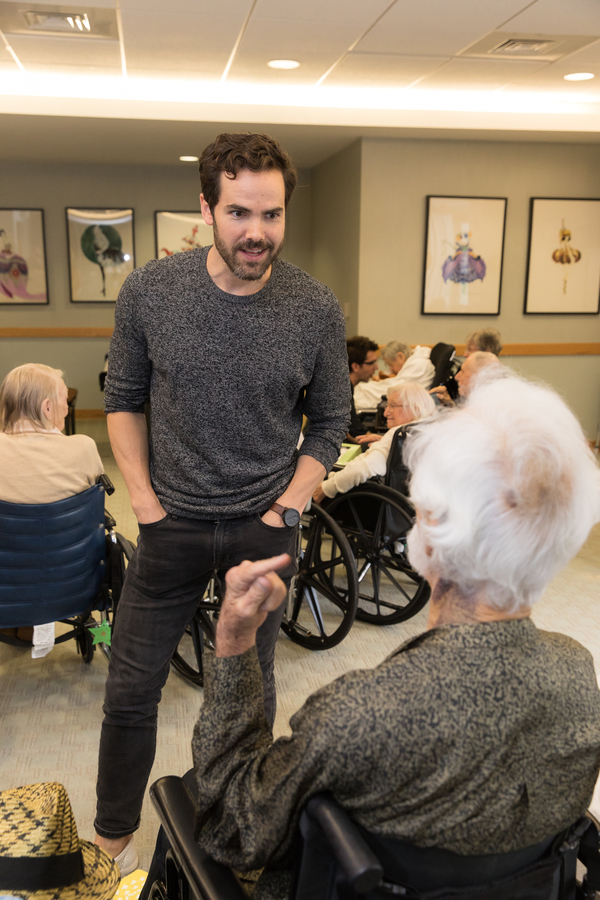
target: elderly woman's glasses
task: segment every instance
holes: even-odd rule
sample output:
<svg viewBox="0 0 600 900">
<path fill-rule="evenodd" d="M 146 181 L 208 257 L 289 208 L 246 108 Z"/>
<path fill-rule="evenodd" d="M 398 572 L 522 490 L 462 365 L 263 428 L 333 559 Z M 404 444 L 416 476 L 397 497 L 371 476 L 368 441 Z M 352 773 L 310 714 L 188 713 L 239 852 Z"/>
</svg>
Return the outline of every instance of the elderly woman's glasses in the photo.
<svg viewBox="0 0 600 900">
<path fill-rule="evenodd" d="M 392 403 L 388 402 L 386 406 L 386 409 L 391 409 L 404 408 L 404 404 L 400 403 Z"/>
</svg>

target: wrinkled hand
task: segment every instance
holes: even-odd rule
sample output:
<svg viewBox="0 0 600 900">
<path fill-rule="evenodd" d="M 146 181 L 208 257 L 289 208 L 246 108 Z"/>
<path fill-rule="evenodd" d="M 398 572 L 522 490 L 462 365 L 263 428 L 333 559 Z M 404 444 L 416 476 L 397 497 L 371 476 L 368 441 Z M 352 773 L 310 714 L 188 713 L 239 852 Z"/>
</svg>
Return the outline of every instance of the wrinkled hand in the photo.
<svg viewBox="0 0 600 900">
<path fill-rule="evenodd" d="M 313 500 L 318 503 L 321 504 L 326 497 L 321 484 L 317 486 L 312 496 Z"/>
<path fill-rule="evenodd" d="M 372 433 L 365 433 L 367 434 L 357 436 L 356 439 L 357 443 L 362 444 L 368 444 L 382 440 L 383 435 Z"/>
<path fill-rule="evenodd" d="M 448 406 L 453 406 L 455 405 L 448 392 L 446 387 L 444 385 L 440 385 L 431 389 L 429 392 L 431 394 L 436 395 L 442 404 Z"/>
<path fill-rule="evenodd" d="M 269 612 L 278 608 L 286 595 L 286 586 L 276 573 L 291 562 L 288 553 L 255 562 L 245 561 L 228 571 L 225 579 L 226 585 L 225 597 L 219 615 L 216 634 L 216 657 L 238 656 L 255 645 L 256 631 L 263 623 Z"/>
</svg>

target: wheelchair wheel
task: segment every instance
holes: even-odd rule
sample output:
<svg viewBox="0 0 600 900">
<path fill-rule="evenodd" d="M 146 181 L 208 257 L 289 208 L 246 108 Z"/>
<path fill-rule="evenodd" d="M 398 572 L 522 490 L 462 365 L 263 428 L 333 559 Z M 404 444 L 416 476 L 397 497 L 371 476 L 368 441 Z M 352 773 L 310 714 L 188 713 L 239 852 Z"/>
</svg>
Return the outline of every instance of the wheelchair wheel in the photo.
<svg viewBox="0 0 600 900">
<path fill-rule="evenodd" d="M 356 616 L 358 593 L 357 574 L 353 556 L 342 530 L 332 517 L 317 504 L 313 503 L 309 512 L 303 515 L 301 521 L 299 556 L 299 571 L 290 588 L 282 629 L 293 641 L 311 650 L 328 649 L 337 645 L 347 636 Z"/>
<path fill-rule="evenodd" d="M 216 619 L 221 600 L 220 584 L 216 576 L 211 581 L 191 621 L 187 627 L 171 660 L 172 667 L 183 679 L 193 686 L 203 687 L 203 659 L 205 648 L 214 649 Z"/>
<path fill-rule="evenodd" d="M 367 483 L 335 497 L 327 507 L 328 511 L 340 524 L 353 552 L 358 572 L 359 590 L 357 618 L 378 625 L 394 624 L 409 619 L 424 607 L 431 595 L 428 582 L 411 567 L 406 550 L 406 535 L 412 527 L 414 513 L 407 499 L 392 488 L 375 483 Z"/>
</svg>

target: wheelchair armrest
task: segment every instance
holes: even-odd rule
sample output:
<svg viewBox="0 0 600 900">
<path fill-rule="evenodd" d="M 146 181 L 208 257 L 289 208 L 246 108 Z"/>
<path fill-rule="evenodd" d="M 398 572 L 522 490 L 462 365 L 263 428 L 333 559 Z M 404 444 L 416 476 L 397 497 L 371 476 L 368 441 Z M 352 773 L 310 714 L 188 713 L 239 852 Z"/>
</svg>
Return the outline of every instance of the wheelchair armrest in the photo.
<svg viewBox="0 0 600 900">
<path fill-rule="evenodd" d="M 383 877 L 383 869 L 377 858 L 360 833 L 358 828 L 345 811 L 329 794 L 316 794 L 308 802 L 306 809 L 308 815 L 319 824 L 327 840 L 330 849 L 337 861 L 351 889 L 360 895 L 375 889 Z"/>
<path fill-rule="evenodd" d="M 176 776 L 165 776 L 154 783 L 150 789 L 150 795 L 167 836 L 174 854 L 185 874 L 193 891 L 204 900 L 247 900 L 247 896 L 231 869 L 213 860 L 194 840 L 194 827 L 195 803 L 182 779 Z"/>
</svg>

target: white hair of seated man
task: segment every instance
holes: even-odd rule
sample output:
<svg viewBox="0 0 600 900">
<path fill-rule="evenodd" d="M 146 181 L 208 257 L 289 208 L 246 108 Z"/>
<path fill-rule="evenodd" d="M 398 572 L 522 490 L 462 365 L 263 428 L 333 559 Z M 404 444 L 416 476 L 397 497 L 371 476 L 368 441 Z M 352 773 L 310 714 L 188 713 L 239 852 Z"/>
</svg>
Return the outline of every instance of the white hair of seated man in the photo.
<svg viewBox="0 0 600 900">
<path fill-rule="evenodd" d="M 387 398 L 388 403 L 401 403 L 406 413 L 411 415 L 410 421 L 426 418 L 434 413 L 436 409 L 435 402 L 429 393 L 418 382 L 410 382 L 389 387 Z"/>
<path fill-rule="evenodd" d="M 404 458 L 412 473 L 409 493 L 419 515 L 408 541 L 410 561 L 421 574 L 453 583 L 464 597 L 483 598 L 487 605 L 509 615 L 538 601 L 548 583 L 582 547 L 592 526 L 600 519 L 600 473 L 577 419 L 558 395 L 549 388 L 506 375 L 483 383 L 479 381 L 462 408 L 443 413 L 408 440 Z"/>
</svg>

